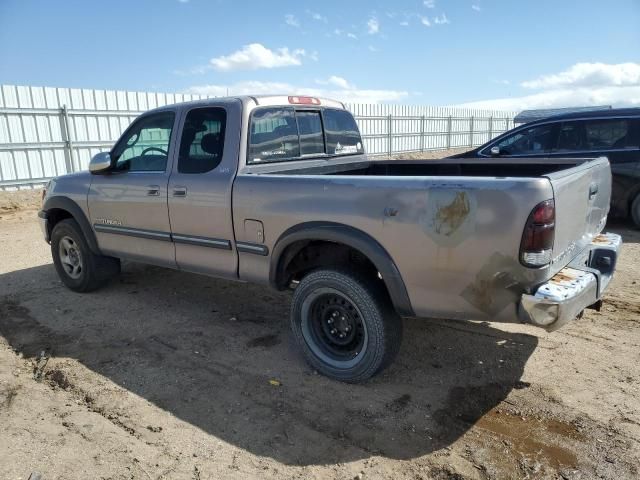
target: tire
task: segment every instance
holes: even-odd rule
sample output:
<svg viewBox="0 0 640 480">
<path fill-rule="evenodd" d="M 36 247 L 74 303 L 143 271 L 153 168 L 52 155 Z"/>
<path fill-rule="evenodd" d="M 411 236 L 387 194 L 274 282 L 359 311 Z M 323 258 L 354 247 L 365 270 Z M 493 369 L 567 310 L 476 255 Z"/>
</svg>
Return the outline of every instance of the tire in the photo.
<svg viewBox="0 0 640 480">
<path fill-rule="evenodd" d="M 636 228 L 640 229 L 640 193 L 638 193 L 632 202 L 630 208 L 630 216 Z"/>
<path fill-rule="evenodd" d="M 116 258 L 97 255 L 91 251 L 77 222 L 72 219 L 64 219 L 54 226 L 51 236 L 51 249 L 54 265 L 61 280 L 69 289 L 78 292 L 90 292 L 102 286 L 111 278 L 120 272 L 120 261 Z"/>
<path fill-rule="evenodd" d="M 394 359 L 399 351 L 402 335 L 402 320 L 393 309 L 386 293 L 376 281 L 370 281 L 349 270 L 318 269 L 306 275 L 294 291 L 291 315 L 291 326 L 294 336 L 308 363 L 320 373 L 335 380 L 352 383 L 363 382 L 387 367 Z"/>
</svg>

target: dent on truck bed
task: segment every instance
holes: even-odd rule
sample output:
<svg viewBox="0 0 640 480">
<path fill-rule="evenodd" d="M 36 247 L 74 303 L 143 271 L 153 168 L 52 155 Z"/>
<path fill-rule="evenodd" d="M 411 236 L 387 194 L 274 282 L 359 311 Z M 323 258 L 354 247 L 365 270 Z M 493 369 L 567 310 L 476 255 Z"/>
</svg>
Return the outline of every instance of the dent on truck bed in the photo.
<svg viewBox="0 0 640 480">
<path fill-rule="evenodd" d="M 480 311 L 490 315 L 495 315 L 504 309 L 507 305 L 516 303 L 525 291 L 523 284 L 525 279 L 522 277 L 520 264 L 512 258 L 496 251 L 482 267 L 475 276 L 474 281 L 461 292 L 461 296 Z"/>
</svg>

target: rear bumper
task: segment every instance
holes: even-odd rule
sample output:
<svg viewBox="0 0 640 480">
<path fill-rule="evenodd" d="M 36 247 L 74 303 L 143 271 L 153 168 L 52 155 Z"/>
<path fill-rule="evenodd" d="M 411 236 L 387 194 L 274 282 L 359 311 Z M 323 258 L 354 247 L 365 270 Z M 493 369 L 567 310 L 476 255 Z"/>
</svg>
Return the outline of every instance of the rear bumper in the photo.
<svg viewBox="0 0 640 480">
<path fill-rule="evenodd" d="M 622 245 L 622 239 L 618 234 L 604 233 L 594 238 L 584 255 L 580 255 L 579 260 L 569 264 L 548 281 L 538 287 L 534 294 L 523 294 L 519 306 L 519 316 L 522 321 L 542 327 L 550 331 L 556 330 L 579 315 L 586 308 L 597 303 L 601 298 L 613 276 L 619 251 Z"/>
</svg>

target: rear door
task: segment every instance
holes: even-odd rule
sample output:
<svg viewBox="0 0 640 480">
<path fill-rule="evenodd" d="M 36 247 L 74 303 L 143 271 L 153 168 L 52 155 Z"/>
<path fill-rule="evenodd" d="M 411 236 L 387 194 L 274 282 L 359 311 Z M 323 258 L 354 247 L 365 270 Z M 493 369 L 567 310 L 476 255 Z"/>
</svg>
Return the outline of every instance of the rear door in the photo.
<svg viewBox="0 0 640 480">
<path fill-rule="evenodd" d="M 613 209 L 619 212 L 624 212 L 630 200 L 630 194 L 635 192 L 640 182 L 640 138 L 638 120 L 630 118 L 595 118 L 563 122 L 560 127 L 558 138 L 556 146 L 552 149 L 551 156 L 562 157 L 588 157 L 607 156 L 611 165 L 612 179 L 611 205 Z"/>
<path fill-rule="evenodd" d="M 174 245 L 171 241 L 169 219 L 167 207 L 167 186 L 171 168 L 171 151 L 174 141 L 175 114 L 172 110 L 144 115 L 134 121 L 111 151 L 112 158 L 115 162 L 115 168 L 105 174 L 93 175 L 88 197 L 88 206 L 91 220 L 101 250 L 109 254 L 164 266 L 175 267 Z"/>
<path fill-rule="evenodd" d="M 169 182 L 168 199 L 172 236 L 175 246 L 175 257 L 179 269 L 221 277 L 237 278 L 237 256 L 234 245 L 231 198 L 232 185 L 237 169 L 241 122 L 240 118 L 241 106 L 238 100 L 236 105 L 228 103 L 217 106 L 194 108 L 186 112 L 181 130 L 177 158 Z"/>
</svg>

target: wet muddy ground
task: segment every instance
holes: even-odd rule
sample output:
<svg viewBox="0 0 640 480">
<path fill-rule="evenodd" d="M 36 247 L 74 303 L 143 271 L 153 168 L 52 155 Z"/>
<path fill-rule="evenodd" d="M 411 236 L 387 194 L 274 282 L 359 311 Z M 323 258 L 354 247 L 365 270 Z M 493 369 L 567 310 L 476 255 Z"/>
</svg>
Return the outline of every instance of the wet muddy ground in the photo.
<svg viewBox="0 0 640 480">
<path fill-rule="evenodd" d="M 289 294 L 278 294 L 264 288 L 129 263 L 125 263 L 121 277 L 97 293 L 78 295 L 63 288 L 54 271 L 47 246 L 41 239 L 34 210 L 6 209 L 0 213 L 0 470 L 0 478 L 27 478 L 35 471 L 47 478 L 174 478 L 461 479 L 509 478 L 612 479 L 638 478 L 640 461 L 640 233 L 621 223 L 607 228 L 622 234 L 626 242 L 616 275 L 600 312 L 591 311 L 559 331 L 550 333 L 528 326 L 434 320 L 406 320 L 403 346 L 396 362 L 381 375 L 363 385 L 344 385 L 319 376 L 304 363 L 288 332 Z"/>
</svg>

